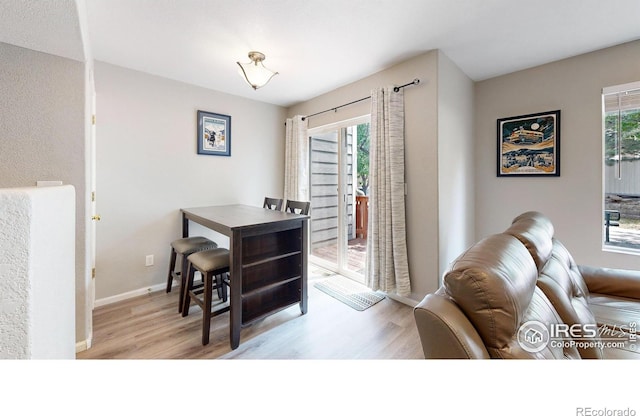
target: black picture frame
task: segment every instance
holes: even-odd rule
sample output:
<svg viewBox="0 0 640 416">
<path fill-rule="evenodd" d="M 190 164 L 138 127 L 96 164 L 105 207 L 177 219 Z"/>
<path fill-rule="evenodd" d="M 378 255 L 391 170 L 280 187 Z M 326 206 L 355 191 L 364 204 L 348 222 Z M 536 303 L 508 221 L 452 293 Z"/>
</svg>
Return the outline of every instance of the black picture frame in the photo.
<svg viewBox="0 0 640 416">
<path fill-rule="evenodd" d="M 204 155 L 231 156 L 231 116 L 222 114 L 197 110 L 197 153 Z"/>
<path fill-rule="evenodd" d="M 560 176 L 560 125 L 561 110 L 549 111 L 497 119 L 497 177 L 552 176 Z"/>
</svg>

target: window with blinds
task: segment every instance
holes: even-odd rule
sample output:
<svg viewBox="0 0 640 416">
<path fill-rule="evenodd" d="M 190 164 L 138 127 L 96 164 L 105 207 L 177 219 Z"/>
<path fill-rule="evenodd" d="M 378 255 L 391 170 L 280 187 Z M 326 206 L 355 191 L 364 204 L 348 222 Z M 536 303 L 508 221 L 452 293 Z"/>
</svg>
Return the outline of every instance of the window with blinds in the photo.
<svg viewBox="0 0 640 416">
<path fill-rule="evenodd" d="M 604 247 L 625 250 L 640 251 L 640 82 L 604 88 L 602 94 L 603 99 L 604 165 L 603 171 L 604 177 Z"/>
</svg>

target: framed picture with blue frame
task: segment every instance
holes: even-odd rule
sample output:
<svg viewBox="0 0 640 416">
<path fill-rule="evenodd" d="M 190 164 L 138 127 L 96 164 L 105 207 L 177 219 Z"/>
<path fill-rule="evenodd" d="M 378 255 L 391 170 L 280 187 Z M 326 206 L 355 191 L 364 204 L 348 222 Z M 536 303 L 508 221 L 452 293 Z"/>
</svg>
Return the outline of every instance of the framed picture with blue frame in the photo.
<svg viewBox="0 0 640 416">
<path fill-rule="evenodd" d="M 548 176 L 560 176 L 560 110 L 497 119 L 497 177 Z"/>
<path fill-rule="evenodd" d="M 231 156 L 231 116 L 198 110 L 197 113 L 197 126 L 198 130 L 197 137 L 197 153 L 205 155 Z"/>
</svg>

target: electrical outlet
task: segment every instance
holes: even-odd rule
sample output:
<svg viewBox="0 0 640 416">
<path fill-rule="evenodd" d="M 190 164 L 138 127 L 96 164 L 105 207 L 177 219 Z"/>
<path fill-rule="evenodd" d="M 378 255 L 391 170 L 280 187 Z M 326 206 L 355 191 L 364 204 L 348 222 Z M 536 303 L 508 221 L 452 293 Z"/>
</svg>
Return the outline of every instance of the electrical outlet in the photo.
<svg viewBox="0 0 640 416">
<path fill-rule="evenodd" d="M 148 266 L 153 266 L 154 264 L 154 255 L 147 255 L 145 261 L 145 265 Z"/>
</svg>

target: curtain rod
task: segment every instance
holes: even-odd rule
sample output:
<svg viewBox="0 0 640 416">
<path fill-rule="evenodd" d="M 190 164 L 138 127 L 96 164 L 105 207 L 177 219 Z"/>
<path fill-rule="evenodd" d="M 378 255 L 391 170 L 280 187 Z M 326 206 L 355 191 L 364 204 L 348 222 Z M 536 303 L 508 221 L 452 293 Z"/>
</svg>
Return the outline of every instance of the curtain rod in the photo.
<svg viewBox="0 0 640 416">
<path fill-rule="evenodd" d="M 338 109 L 372 98 L 368 96 L 339 106 L 326 110 L 302 117 L 302 120 L 321 114 L 331 111 L 337 111 Z M 393 87 L 394 92 L 398 92 L 401 89 L 411 85 L 418 85 L 421 81 L 417 78 L 410 82 L 400 86 Z"/>
</svg>

